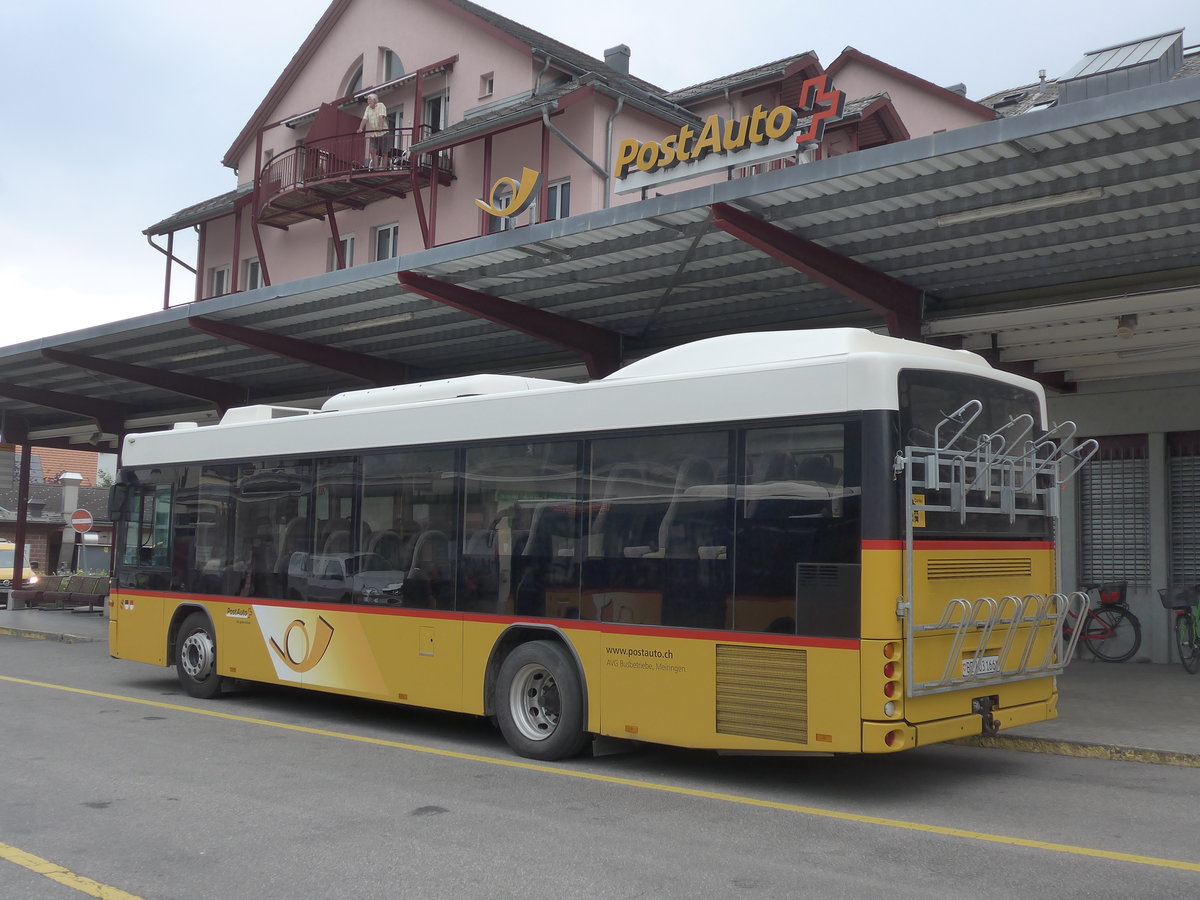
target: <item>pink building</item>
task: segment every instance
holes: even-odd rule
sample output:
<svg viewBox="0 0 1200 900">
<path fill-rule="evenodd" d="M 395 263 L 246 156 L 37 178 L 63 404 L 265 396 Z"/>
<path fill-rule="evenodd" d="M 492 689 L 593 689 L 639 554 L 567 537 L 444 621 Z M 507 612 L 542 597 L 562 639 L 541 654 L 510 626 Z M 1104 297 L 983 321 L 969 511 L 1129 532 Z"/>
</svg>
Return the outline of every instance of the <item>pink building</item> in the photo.
<svg viewBox="0 0 1200 900">
<path fill-rule="evenodd" d="M 238 176 L 236 189 L 178 212 L 146 230 L 148 236 L 165 236 L 170 268 L 175 232 L 199 226 L 195 290 L 189 299 L 167 290 L 164 305 L 263 287 L 639 199 L 995 119 L 994 111 L 849 48 L 826 69 L 811 52 L 796 55 L 669 93 L 630 74 L 630 48 L 620 45 L 595 58 L 466 0 L 334 0 L 226 152 L 223 162 Z M 376 94 L 387 115 L 360 132 L 370 94 Z"/>
</svg>

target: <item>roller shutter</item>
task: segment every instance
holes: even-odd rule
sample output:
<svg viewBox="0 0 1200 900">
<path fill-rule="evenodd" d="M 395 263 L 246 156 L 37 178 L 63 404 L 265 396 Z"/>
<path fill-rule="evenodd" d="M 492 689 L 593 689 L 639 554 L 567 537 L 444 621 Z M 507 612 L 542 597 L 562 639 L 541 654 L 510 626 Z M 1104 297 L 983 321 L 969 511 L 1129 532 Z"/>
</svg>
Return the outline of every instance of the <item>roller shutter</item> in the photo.
<svg viewBox="0 0 1200 900">
<path fill-rule="evenodd" d="M 1168 472 L 1169 477 L 1170 581 L 1172 585 L 1200 584 L 1200 433 L 1190 432 L 1168 435 L 1167 440 L 1169 457 Z"/>
<path fill-rule="evenodd" d="M 1079 482 L 1080 504 L 1080 584 L 1119 582 L 1147 585 L 1150 581 L 1150 511 L 1148 441 L 1145 434 L 1100 438 L 1101 449 L 1095 458 L 1081 470 Z"/>
</svg>

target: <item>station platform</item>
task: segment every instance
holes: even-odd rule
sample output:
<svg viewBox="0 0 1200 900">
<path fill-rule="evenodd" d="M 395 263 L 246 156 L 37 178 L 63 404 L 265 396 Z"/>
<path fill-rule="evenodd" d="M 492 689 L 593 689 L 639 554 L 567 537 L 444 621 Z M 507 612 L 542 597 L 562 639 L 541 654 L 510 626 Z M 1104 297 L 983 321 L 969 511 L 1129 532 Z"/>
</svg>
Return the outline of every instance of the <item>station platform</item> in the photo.
<svg viewBox="0 0 1200 900">
<path fill-rule="evenodd" d="M 1059 680 L 1059 717 L 1052 721 L 1024 726 L 990 737 L 974 737 L 961 740 L 961 744 L 1091 758 L 1118 759 L 1152 763 L 1200 767 L 1200 674 L 1190 676 L 1179 664 L 1129 663 L 1113 664 L 1082 657 L 1071 663 Z M 106 641 L 108 620 L 101 610 L 74 610 L 26 609 L 14 610 L 0 609 L 0 635 L 69 642 Z"/>
</svg>

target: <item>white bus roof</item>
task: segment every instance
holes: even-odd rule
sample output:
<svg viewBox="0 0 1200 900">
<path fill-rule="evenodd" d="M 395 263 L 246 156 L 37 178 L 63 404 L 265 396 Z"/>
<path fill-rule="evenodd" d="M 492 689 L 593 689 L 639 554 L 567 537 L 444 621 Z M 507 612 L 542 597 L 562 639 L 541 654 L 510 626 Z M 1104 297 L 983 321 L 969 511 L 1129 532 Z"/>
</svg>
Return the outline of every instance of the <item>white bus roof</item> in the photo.
<svg viewBox="0 0 1200 900">
<path fill-rule="evenodd" d="M 607 377 L 607 381 L 645 377 L 686 375 L 757 366 L 774 366 L 812 362 L 831 357 L 870 353 L 903 353 L 951 361 L 957 366 L 973 365 L 991 369 L 986 360 L 973 353 L 902 340 L 855 328 L 833 328 L 798 331 L 778 331 L 725 335 L 700 340 L 662 351 L 626 366 Z"/>
<path fill-rule="evenodd" d="M 1036 382 L 995 370 L 976 354 L 882 336 L 862 329 L 837 329 L 735 334 L 702 340 L 654 354 L 598 381 L 577 384 L 514 376 L 486 375 L 340 393 L 316 411 L 263 407 L 230 410 L 220 424 L 127 436 L 123 450 L 124 466 L 257 457 L 280 458 L 398 446 L 440 444 L 776 418 L 898 408 L 897 376 L 902 369 L 925 369 L 981 375 L 1030 390 L 1038 396 L 1045 417 L 1043 391 Z"/>
</svg>

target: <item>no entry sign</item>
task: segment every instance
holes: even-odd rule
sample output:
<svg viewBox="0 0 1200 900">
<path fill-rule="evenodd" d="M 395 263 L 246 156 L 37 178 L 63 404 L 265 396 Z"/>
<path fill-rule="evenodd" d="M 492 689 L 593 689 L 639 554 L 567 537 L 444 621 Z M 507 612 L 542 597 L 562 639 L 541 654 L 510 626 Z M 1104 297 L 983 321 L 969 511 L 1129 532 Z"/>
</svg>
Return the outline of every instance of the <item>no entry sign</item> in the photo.
<svg viewBox="0 0 1200 900">
<path fill-rule="evenodd" d="M 73 529 L 77 532 L 82 534 L 90 531 L 93 525 L 93 517 L 91 513 L 85 509 L 80 508 L 74 511 L 70 517 L 70 522 Z"/>
</svg>

